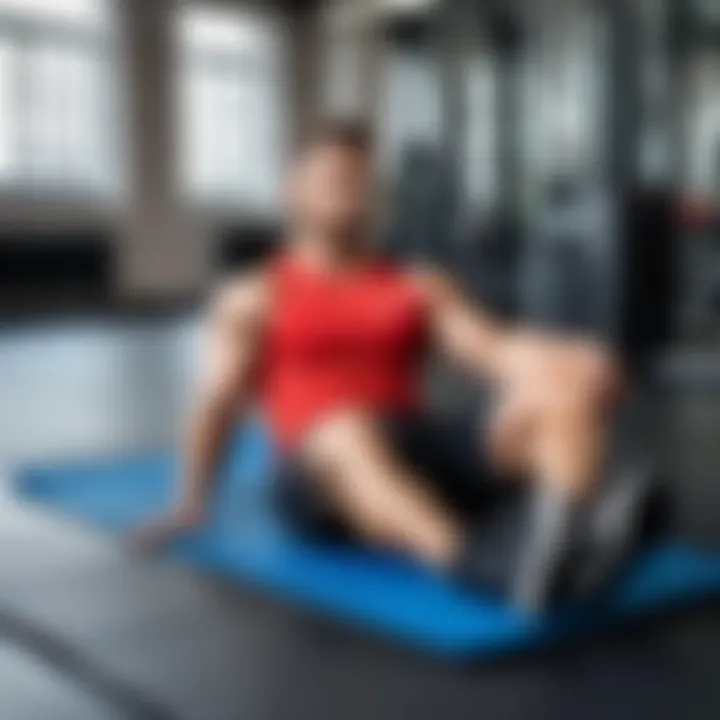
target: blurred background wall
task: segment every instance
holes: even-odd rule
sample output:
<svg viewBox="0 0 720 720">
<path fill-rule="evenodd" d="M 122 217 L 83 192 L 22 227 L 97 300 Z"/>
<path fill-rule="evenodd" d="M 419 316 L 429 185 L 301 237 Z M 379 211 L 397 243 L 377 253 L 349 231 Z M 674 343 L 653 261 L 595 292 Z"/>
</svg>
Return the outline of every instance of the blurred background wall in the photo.
<svg viewBox="0 0 720 720">
<path fill-rule="evenodd" d="M 689 207 L 692 225 L 677 243 L 685 280 L 677 308 L 688 332 L 715 339 L 720 296 L 714 198 L 720 189 L 720 12 L 716 3 L 699 0 L 639 0 L 635 2 L 576 0 L 316 0 L 0 0 L 0 313 L 17 315 L 60 308 L 125 307 L 189 304 L 203 296 L 218 265 L 279 234 L 282 167 L 301 132 L 320 114 L 365 116 L 377 128 L 382 209 L 403 254 L 426 254 L 455 266 L 493 269 L 485 254 L 492 225 L 496 255 L 513 256 L 514 283 L 522 276 L 518 264 L 543 222 L 547 193 L 558 178 L 615 190 L 637 185 L 670 187 L 679 206 Z M 430 219 L 415 211 L 424 192 L 434 210 Z M 428 178 L 427 188 L 408 186 L 409 178 Z M 492 271 L 483 283 L 496 282 L 501 273 Z"/>
</svg>

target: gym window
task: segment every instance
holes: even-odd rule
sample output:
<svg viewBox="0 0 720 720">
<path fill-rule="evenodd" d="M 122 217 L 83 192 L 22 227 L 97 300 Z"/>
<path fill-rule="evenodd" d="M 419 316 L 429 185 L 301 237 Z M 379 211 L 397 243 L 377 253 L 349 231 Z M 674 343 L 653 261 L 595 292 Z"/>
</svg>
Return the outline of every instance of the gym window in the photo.
<svg viewBox="0 0 720 720">
<path fill-rule="evenodd" d="M 283 69 L 282 62 L 283 46 L 279 24 L 269 15 L 204 5 L 187 5 L 182 8 L 178 16 L 180 72 L 179 112 L 180 122 L 180 176 L 184 193 L 196 202 L 258 212 L 272 211 L 277 208 L 284 155 L 286 119 L 282 99 Z"/>
<path fill-rule="evenodd" d="M 0 189 L 15 191 L 49 191 L 56 193 L 107 194 L 117 188 L 116 123 L 115 91 L 114 10 L 113 0 L 0 0 Z"/>
</svg>

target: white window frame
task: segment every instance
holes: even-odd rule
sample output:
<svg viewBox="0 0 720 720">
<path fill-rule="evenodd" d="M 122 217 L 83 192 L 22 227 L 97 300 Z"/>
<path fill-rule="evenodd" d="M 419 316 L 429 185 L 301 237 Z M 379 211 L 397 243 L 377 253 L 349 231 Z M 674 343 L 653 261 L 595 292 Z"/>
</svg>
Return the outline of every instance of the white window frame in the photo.
<svg viewBox="0 0 720 720">
<path fill-rule="evenodd" d="M 118 53 L 118 34 L 116 30 L 119 19 L 115 0 L 106 0 L 110 17 L 105 31 L 72 25 L 52 17 L 45 18 L 40 15 L 24 15 L 0 6 L 0 42 L 9 42 L 17 66 L 10 79 L 12 93 L 15 99 L 9 110 L 12 115 L 10 123 L 16 134 L 15 143 L 17 150 L 16 170 L 7 176 L 0 176 L 0 196 L 39 196 L 54 199 L 74 198 L 111 199 L 119 195 L 121 184 L 120 145 L 122 141 L 120 115 L 122 105 L 120 87 L 121 74 Z M 33 176 L 23 126 L 28 120 L 30 111 L 27 107 L 28 102 L 27 61 L 22 55 L 27 49 L 49 41 L 55 47 L 64 46 L 75 49 L 84 48 L 97 59 L 101 74 L 101 94 L 98 98 L 103 119 L 100 125 L 105 133 L 99 151 L 105 154 L 105 180 L 99 184 L 90 179 L 86 181 L 58 178 L 43 183 Z"/>
<path fill-rule="evenodd" d="M 269 87 L 275 98 L 276 112 L 272 120 L 276 128 L 275 136 L 277 171 L 281 172 L 289 153 L 292 119 L 290 114 L 289 89 L 286 79 L 289 68 L 288 55 L 290 44 L 283 26 L 283 18 L 276 12 L 201 0 L 194 0 L 180 5 L 174 28 L 176 68 L 175 105 L 177 121 L 176 134 L 177 142 L 175 178 L 178 182 L 178 190 L 184 201 L 193 206 L 214 213 L 236 216 L 277 214 L 280 204 L 280 194 L 261 205 L 240 188 L 230 189 L 221 193 L 204 194 L 199 192 L 190 176 L 187 138 L 192 131 L 183 124 L 190 121 L 184 114 L 187 73 L 206 67 L 232 76 L 240 77 L 249 72 L 261 74 L 268 79 Z M 271 60 L 259 59 L 249 52 L 221 49 L 217 50 L 190 48 L 183 41 L 183 14 L 194 10 L 217 10 L 271 25 L 277 34 L 277 52 Z"/>
</svg>

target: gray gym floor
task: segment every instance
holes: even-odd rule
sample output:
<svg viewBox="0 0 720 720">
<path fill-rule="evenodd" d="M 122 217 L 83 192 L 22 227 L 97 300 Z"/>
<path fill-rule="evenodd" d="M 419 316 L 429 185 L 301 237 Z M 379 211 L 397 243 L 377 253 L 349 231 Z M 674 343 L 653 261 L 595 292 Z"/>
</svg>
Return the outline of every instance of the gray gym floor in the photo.
<svg viewBox="0 0 720 720">
<path fill-rule="evenodd" d="M 193 320 L 75 322 L 2 331 L 0 340 L 0 719 L 9 720 L 99 720 L 121 718 L 176 718 L 203 720 L 338 720 L 503 718 L 569 720 L 649 718 L 717 719 L 720 715 L 720 610 L 706 609 L 532 657 L 455 668 L 357 634 L 279 603 L 163 560 L 134 557 L 101 535 L 19 504 L 8 494 L 6 481 L 19 461 L 118 453 L 173 442 L 187 402 L 199 329 Z M 680 488 L 682 528 L 685 536 L 720 547 L 720 395 L 696 386 L 667 394 L 660 403 L 663 437 L 658 446 Z"/>
</svg>

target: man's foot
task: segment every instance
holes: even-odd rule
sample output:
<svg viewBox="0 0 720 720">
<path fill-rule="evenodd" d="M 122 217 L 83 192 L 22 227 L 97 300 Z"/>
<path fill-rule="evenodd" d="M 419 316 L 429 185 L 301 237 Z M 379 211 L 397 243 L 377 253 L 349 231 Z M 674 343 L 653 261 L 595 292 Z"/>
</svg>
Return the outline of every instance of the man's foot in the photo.
<svg viewBox="0 0 720 720">
<path fill-rule="evenodd" d="M 468 536 L 457 574 L 461 581 L 477 589 L 495 591 L 527 613 L 536 614 L 557 603 L 566 593 L 572 578 L 571 570 L 582 523 L 582 507 L 572 498 L 549 488 L 539 488 L 533 494 L 523 498 L 521 502 L 492 513 L 478 524 Z"/>
</svg>

